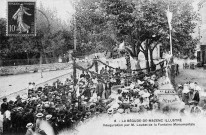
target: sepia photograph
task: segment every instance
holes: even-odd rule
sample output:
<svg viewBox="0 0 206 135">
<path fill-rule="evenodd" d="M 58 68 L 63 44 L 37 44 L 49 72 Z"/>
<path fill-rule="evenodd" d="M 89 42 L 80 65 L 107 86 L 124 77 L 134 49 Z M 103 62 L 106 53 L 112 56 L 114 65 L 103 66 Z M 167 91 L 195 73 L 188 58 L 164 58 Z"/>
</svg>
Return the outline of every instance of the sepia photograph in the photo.
<svg viewBox="0 0 206 135">
<path fill-rule="evenodd" d="M 206 15 L 206 0 L 0 0 L 0 135 L 138 135 L 206 135 Z"/>
</svg>

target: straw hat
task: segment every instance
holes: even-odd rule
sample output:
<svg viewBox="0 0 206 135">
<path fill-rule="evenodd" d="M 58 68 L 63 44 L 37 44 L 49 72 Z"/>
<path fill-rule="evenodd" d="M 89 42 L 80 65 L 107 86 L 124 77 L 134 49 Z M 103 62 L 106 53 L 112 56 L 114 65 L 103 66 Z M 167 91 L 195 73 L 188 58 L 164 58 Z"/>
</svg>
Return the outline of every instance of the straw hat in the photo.
<svg viewBox="0 0 206 135">
<path fill-rule="evenodd" d="M 201 87 L 200 86 L 196 86 L 195 89 L 195 90 L 200 91 L 201 91 Z"/>
<path fill-rule="evenodd" d="M 50 106 L 49 102 L 45 102 L 44 106 L 45 108 L 49 108 Z"/>
<path fill-rule="evenodd" d="M 139 92 L 139 96 L 140 94 L 142 96 L 145 92 L 142 90 L 140 90 Z"/>
<path fill-rule="evenodd" d="M 182 93 L 189 93 L 190 92 L 189 87 L 187 84 L 184 84 L 184 87 Z"/>
<path fill-rule="evenodd" d="M 150 95 L 150 94 L 145 92 L 142 96 L 144 98 L 151 96 Z"/>
<path fill-rule="evenodd" d="M 18 107 L 17 110 L 18 111 L 22 111 L 24 109 L 22 107 Z"/>
<path fill-rule="evenodd" d="M 52 115 L 48 114 L 50 115 L 46 115 L 46 119 L 47 121 L 51 119 L 52 117 Z"/>
<path fill-rule="evenodd" d="M 195 84 L 194 83 L 190 83 L 189 87 L 191 88 L 189 89 L 195 89 Z"/>
<path fill-rule="evenodd" d="M 91 112 L 86 112 L 86 116 L 89 117 L 91 116 Z"/>
<path fill-rule="evenodd" d="M 60 100 L 62 99 L 58 96 L 57 95 L 56 100 Z"/>
<path fill-rule="evenodd" d="M 181 88 L 184 86 L 180 84 L 179 85 L 178 83 L 178 87 Z"/>
<path fill-rule="evenodd" d="M 26 128 L 33 127 L 33 124 L 32 123 L 28 123 L 26 126 Z"/>
<path fill-rule="evenodd" d="M 114 111 L 113 108 L 109 108 L 107 112 L 109 114 L 113 114 Z"/>
<path fill-rule="evenodd" d="M 132 107 L 131 111 L 134 112 L 138 112 L 139 110 L 139 108 L 137 107 Z"/>
<path fill-rule="evenodd" d="M 121 114 L 124 113 L 124 109 L 121 108 L 116 111 Z"/>
<path fill-rule="evenodd" d="M 44 116 L 42 113 L 39 113 L 35 116 L 38 118 L 40 118 Z"/>
<path fill-rule="evenodd" d="M 40 108 L 41 106 L 41 104 L 39 104 L 38 103 L 37 108 Z"/>
</svg>

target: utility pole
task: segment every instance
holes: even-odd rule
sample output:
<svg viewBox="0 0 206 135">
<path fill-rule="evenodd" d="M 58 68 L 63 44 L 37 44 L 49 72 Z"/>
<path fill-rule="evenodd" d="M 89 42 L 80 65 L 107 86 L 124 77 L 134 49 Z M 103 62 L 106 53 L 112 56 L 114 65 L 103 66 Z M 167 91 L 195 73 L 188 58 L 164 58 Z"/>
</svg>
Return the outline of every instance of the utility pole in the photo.
<svg viewBox="0 0 206 135">
<path fill-rule="evenodd" d="M 77 49 L 76 51 L 77 43 L 77 32 L 76 17 L 76 6 L 75 2 L 71 3 L 73 4 L 75 12 L 74 15 L 73 20 L 74 18 L 74 30 L 73 34 L 74 42 L 74 47 L 72 56 L 73 62 L 73 79 L 74 86 L 75 88 L 77 82 L 76 79 L 77 81 L 76 76 L 76 60 L 75 55 L 76 57 L 76 53 Z"/>
<path fill-rule="evenodd" d="M 169 32 L 170 30 L 170 50 L 171 56 L 173 56 L 172 43 L 172 30 L 170 28 Z"/>
<path fill-rule="evenodd" d="M 74 19 L 73 17 L 74 21 L 74 34 L 73 32 L 74 36 L 73 34 L 74 38 L 74 52 L 76 52 L 77 40 L 77 30 L 76 17 L 76 6 L 74 2 L 73 6 L 74 5 L 75 12 L 74 15 Z"/>
<path fill-rule="evenodd" d="M 174 13 L 170 12 L 169 5 L 168 6 L 168 10 L 166 12 L 167 18 L 168 20 L 169 30 L 170 44 L 170 55 L 173 56 L 172 45 L 172 27 L 171 23 L 173 14 Z"/>
<path fill-rule="evenodd" d="M 76 20 L 76 13 L 75 11 L 74 20 L 74 50 L 76 53 L 77 40 L 77 33 Z"/>
<path fill-rule="evenodd" d="M 48 32 L 47 34 L 50 33 L 50 23 L 48 18 L 44 12 L 39 9 L 36 9 L 36 11 L 37 11 L 43 15 L 46 19 L 48 24 L 48 30 L 47 28 Z M 43 62 L 42 57 L 43 53 L 41 51 L 40 53 L 40 66 L 41 78 L 43 78 L 42 69 L 42 60 Z M 42 48 L 43 51 L 44 49 L 44 48 L 41 42 Z M 36 41 L 39 40 L 36 35 Z M 38 41 L 37 43 L 39 43 Z"/>
</svg>

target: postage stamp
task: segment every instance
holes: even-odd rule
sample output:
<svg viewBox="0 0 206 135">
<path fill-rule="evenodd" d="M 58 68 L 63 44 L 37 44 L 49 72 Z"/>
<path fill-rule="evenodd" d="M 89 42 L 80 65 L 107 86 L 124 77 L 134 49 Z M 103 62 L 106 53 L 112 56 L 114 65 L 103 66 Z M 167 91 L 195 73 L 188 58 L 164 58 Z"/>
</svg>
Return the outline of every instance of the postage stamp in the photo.
<svg viewBox="0 0 206 135">
<path fill-rule="evenodd" d="M 7 36 L 36 36 L 36 2 L 34 1 L 8 1 L 7 4 Z"/>
</svg>

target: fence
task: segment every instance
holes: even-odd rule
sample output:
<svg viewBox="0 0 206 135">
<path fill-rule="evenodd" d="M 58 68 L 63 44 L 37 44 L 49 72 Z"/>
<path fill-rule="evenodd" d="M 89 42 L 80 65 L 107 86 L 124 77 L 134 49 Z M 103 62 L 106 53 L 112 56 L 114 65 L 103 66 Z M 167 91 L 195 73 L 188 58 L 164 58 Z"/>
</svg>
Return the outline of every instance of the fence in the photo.
<svg viewBox="0 0 206 135">
<path fill-rule="evenodd" d="M 30 59 L 0 59 L 0 66 L 12 66 L 25 65 L 29 65 L 40 64 L 40 58 L 34 58 Z M 59 58 L 57 57 L 53 57 L 49 58 L 49 57 L 47 58 L 42 58 L 42 64 L 47 64 L 59 62 Z M 91 52 L 85 53 L 84 54 L 79 52 L 76 52 L 75 55 L 76 58 L 80 59 L 84 59 L 85 57 L 90 55 L 94 53 Z M 63 56 L 65 57 L 61 57 L 61 62 L 64 63 L 71 61 L 71 57 L 70 59 L 68 54 L 67 54 L 65 55 Z"/>
<path fill-rule="evenodd" d="M 29 65 L 40 64 L 40 59 L 38 58 L 39 59 L 35 58 L 37 59 L 8 59 L 0 60 L 0 66 L 14 66 L 25 65 Z M 42 60 L 42 64 L 45 64 L 54 63 L 58 62 L 58 58 L 43 58 Z M 70 61 L 66 58 L 62 58 L 62 62 L 64 63 Z"/>
</svg>

